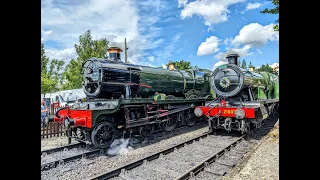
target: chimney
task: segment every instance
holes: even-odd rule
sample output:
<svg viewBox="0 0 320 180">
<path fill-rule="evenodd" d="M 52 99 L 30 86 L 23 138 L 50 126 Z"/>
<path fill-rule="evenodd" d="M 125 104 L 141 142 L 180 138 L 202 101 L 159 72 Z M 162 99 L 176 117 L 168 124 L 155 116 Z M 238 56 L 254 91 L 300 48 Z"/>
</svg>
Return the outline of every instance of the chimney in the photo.
<svg viewBox="0 0 320 180">
<path fill-rule="evenodd" d="M 235 54 L 229 54 L 226 58 L 228 59 L 228 63 L 231 64 L 238 65 L 238 59 L 239 55 Z"/>
<path fill-rule="evenodd" d="M 107 51 L 109 54 L 109 59 L 117 61 L 121 61 L 120 53 L 123 52 L 121 51 L 123 50 L 118 47 L 111 47 L 107 49 Z"/>
</svg>

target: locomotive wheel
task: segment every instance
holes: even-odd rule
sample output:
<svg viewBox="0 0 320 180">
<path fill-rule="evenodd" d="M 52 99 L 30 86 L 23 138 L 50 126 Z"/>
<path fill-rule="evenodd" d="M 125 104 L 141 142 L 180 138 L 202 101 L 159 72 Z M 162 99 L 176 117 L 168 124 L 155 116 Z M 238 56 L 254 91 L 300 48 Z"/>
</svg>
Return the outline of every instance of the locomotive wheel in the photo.
<svg viewBox="0 0 320 180">
<path fill-rule="evenodd" d="M 103 122 L 94 128 L 91 134 L 91 140 L 93 144 L 95 147 L 103 149 L 108 147 L 113 141 L 115 137 L 115 131 L 114 127 L 111 123 L 107 122 Z"/>
<path fill-rule="evenodd" d="M 173 114 L 175 115 L 169 116 L 169 120 L 164 121 L 166 122 L 161 122 L 160 125 L 161 128 L 166 131 L 172 131 L 177 125 L 179 120 L 177 116 L 177 114 Z"/>
<path fill-rule="evenodd" d="M 186 111 L 188 112 L 185 112 L 184 120 L 186 124 L 186 125 L 191 126 L 193 126 L 195 124 L 196 120 L 195 116 L 191 115 L 190 112 L 191 111 Z"/>
<path fill-rule="evenodd" d="M 152 135 L 152 134 L 154 131 L 154 125 L 147 125 L 140 128 L 140 134 L 145 137 L 147 137 L 151 135 Z"/>
</svg>

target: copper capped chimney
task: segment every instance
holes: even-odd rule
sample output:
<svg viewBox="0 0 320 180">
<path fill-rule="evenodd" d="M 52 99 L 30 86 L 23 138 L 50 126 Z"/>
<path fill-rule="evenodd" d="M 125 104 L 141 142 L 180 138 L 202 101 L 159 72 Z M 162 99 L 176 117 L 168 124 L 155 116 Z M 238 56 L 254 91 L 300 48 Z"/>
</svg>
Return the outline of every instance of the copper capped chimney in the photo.
<svg viewBox="0 0 320 180">
<path fill-rule="evenodd" d="M 120 54 L 123 50 L 121 48 L 117 47 L 111 47 L 107 49 L 107 51 L 109 54 L 109 59 L 116 61 L 121 61 L 121 58 Z"/>
</svg>

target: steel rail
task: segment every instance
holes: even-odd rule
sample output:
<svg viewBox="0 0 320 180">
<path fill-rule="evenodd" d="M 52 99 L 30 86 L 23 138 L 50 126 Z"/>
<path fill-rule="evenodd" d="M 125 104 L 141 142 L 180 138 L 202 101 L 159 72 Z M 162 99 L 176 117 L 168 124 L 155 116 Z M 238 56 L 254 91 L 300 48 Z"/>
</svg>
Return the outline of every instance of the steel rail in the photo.
<svg viewBox="0 0 320 180">
<path fill-rule="evenodd" d="M 82 153 L 74 156 L 68 157 L 61 159 L 51 162 L 43 164 L 41 164 L 41 171 L 50 169 L 59 166 L 57 165 L 61 165 L 65 163 L 66 162 L 67 162 L 77 159 L 92 155 L 101 152 L 101 150 L 100 149 L 97 149 L 87 152 Z"/>
<path fill-rule="evenodd" d="M 212 134 L 208 132 L 204 134 L 203 134 L 189 140 L 183 142 L 179 144 L 173 146 L 164 150 L 160 151 L 146 157 L 141 158 L 137 160 L 132 161 L 122 166 L 114 168 L 110 170 L 109 171 L 90 178 L 88 179 L 93 180 L 99 179 L 98 180 L 102 179 L 106 179 L 119 175 L 123 169 L 128 170 L 132 169 L 143 164 L 146 161 L 151 161 L 160 157 L 161 153 L 163 155 L 173 152 L 177 147 L 177 149 L 183 147 L 188 144 L 192 144 L 194 141 L 198 141 L 201 138 L 205 138 L 210 134 Z"/>
<path fill-rule="evenodd" d="M 86 144 L 81 143 L 74 143 L 76 144 L 67 145 L 55 148 L 45 150 L 41 151 L 41 155 L 46 154 L 50 154 L 56 152 L 63 151 L 65 149 L 70 149 L 79 147 Z"/>
</svg>

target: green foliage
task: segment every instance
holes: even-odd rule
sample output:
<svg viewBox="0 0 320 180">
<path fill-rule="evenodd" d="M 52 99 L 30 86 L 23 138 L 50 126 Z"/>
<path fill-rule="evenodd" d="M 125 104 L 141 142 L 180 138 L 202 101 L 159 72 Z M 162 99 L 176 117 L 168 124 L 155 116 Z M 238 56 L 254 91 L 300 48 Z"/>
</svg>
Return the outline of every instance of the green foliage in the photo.
<svg viewBox="0 0 320 180">
<path fill-rule="evenodd" d="M 251 62 L 250 62 L 248 67 L 251 68 L 255 69 L 255 68 L 252 64 Z"/>
<path fill-rule="evenodd" d="M 77 45 L 76 43 L 75 48 L 78 55 L 77 61 L 78 60 L 82 63 L 84 62 L 88 59 L 93 57 L 102 58 L 106 58 L 106 55 L 109 42 L 108 40 L 104 38 L 99 40 L 92 40 L 91 31 L 89 30 L 79 37 L 79 45 Z"/>
<path fill-rule="evenodd" d="M 72 59 L 68 65 L 67 65 L 65 73 L 65 77 L 67 81 L 62 87 L 64 89 L 70 89 L 81 88 L 82 79 L 81 68 L 82 64 L 88 59 L 93 57 L 100 58 L 106 58 L 107 49 L 108 47 L 109 41 L 105 38 L 97 40 L 92 40 L 91 31 L 89 30 L 79 37 L 79 45 L 76 44 L 75 47 L 78 57 L 76 60 Z"/>
<path fill-rule="evenodd" d="M 52 79 L 59 84 L 62 84 L 64 79 L 64 73 L 63 69 L 64 71 L 63 65 L 64 67 L 65 62 L 61 60 L 60 61 L 55 59 L 53 59 L 50 64 L 50 67 L 48 73 L 47 72 L 48 77 Z"/>
<path fill-rule="evenodd" d="M 279 14 L 279 0 L 272 0 L 272 2 L 276 7 L 272 9 L 269 9 L 267 8 L 262 11 L 260 11 L 261 13 L 266 14 L 266 13 L 271 14 Z M 278 24 L 274 26 L 274 30 L 277 31 L 279 31 L 279 17 L 276 21 Z"/>
<path fill-rule="evenodd" d="M 58 85 L 56 81 L 55 81 L 46 74 L 42 74 L 41 77 L 41 93 L 45 95 L 46 93 L 53 92 L 58 90 Z"/>
<path fill-rule="evenodd" d="M 241 68 L 246 69 L 247 68 L 246 61 L 243 59 L 242 63 Z"/>
<path fill-rule="evenodd" d="M 167 65 L 166 65 L 168 69 L 170 63 L 174 64 L 174 66 L 180 70 L 189 69 L 191 69 L 192 68 L 191 63 L 187 61 L 182 60 L 180 61 L 176 61 L 172 62 L 174 61 L 169 61 Z"/>
<path fill-rule="evenodd" d="M 270 72 L 268 73 L 276 74 L 277 76 L 277 72 L 273 70 L 273 68 L 267 64 L 265 65 L 263 65 L 259 68 L 255 70 L 258 72 Z"/>
<path fill-rule="evenodd" d="M 81 68 L 81 64 L 79 60 L 72 59 L 66 67 L 65 73 L 64 74 L 66 79 L 66 83 L 63 84 L 62 87 L 63 90 L 72 89 L 82 88 L 81 87 L 82 79 Z"/>
<path fill-rule="evenodd" d="M 41 42 L 41 93 L 44 94 L 52 92 L 59 90 L 59 84 L 61 85 L 63 82 L 64 77 L 63 73 L 63 69 L 64 61 L 61 61 L 53 59 L 50 63 L 50 67 L 48 72 L 47 67 L 47 66 L 49 62 L 49 57 L 48 59 L 45 55 L 44 46 Z"/>
<path fill-rule="evenodd" d="M 49 57 L 48 59 L 45 55 L 44 44 L 41 43 L 41 71 L 42 73 L 46 73 L 47 71 L 46 72 L 48 61 L 49 63 Z"/>
</svg>

